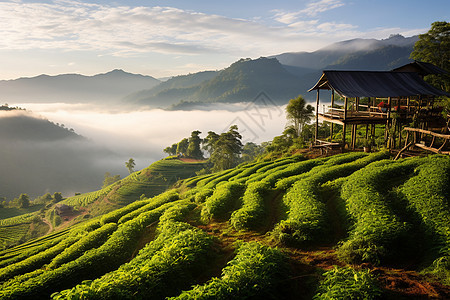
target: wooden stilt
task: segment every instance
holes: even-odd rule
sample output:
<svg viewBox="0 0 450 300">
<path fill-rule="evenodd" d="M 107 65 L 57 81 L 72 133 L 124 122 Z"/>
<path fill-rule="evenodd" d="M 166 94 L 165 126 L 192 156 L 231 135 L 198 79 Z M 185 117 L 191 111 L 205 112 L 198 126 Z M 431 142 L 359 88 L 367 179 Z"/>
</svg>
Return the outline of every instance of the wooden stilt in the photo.
<svg viewBox="0 0 450 300">
<path fill-rule="evenodd" d="M 315 144 L 317 144 L 318 134 L 318 116 L 319 100 L 319 96 L 320 98 L 319 91 L 321 90 L 317 89 L 317 93 L 316 106 L 316 116 L 315 133 Z"/>
<path fill-rule="evenodd" d="M 332 142 L 333 136 L 333 131 L 334 127 L 333 129 L 334 124 L 335 123 L 331 122 L 330 127 L 330 142 Z M 331 109 L 333 109 L 335 97 L 335 93 L 333 89 L 332 91 L 331 98 Z"/>
<path fill-rule="evenodd" d="M 346 123 L 344 123 L 343 126 L 343 130 L 342 145 L 342 150 L 343 152 L 345 148 L 346 138 Z"/>
</svg>

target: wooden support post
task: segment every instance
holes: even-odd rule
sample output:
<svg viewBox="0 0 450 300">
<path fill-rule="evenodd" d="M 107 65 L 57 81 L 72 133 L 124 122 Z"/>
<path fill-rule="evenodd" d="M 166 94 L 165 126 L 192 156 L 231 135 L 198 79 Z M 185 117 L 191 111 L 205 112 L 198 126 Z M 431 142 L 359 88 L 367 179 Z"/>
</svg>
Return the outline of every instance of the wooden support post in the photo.
<svg viewBox="0 0 450 300">
<path fill-rule="evenodd" d="M 409 136 L 409 131 L 407 131 L 406 135 L 405 144 L 405 148 L 407 144 L 408 144 Z"/>
<path fill-rule="evenodd" d="M 353 124 L 352 127 L 352 150 L 354 150 L 356 146 L 356 138 L 357 128 L 357 124 Z"/>
<path fill-rule="evenodd" d="M 331 109 L 333 109 L 335 97 L 335 93 L 333 88 L 332 90 L 331 99 Z M 333 136 L 333 131 L 334 127 L 333 129 L 334 124 L 335 123 L 331 122 L 330 127 L 330 142 L 332 142 Z M 333 110 L 330 111 L 333 113 Z"/>
<path fill-rule="evenodd" d="M 367 141 L 368 137 L 369 129 L 369 124 L 366 124 L 366 131 L 365 138 Z"/>
<path fill-rule="evenodd" d="M 349 98 L 345 97 L 344 104 L 344 113 L 343 136 L 343 144 L 342 146 L 344 151 L 345 147 L 346 133 L 346 125 L 347 111 L 347 107 L 348 99 Z"/>
<path fill-rule="evenodd" d="M 359 102 L 360 98 L 358 97 L 356 97 L 356 112 L 359 112 Z"/>
<path fill-rule="evenodd" d="M 346 138 L 346 125 L 347 125 L 344 121 L 343 127 L 343 131 L 342 146 L 342 150 L 343 152 L 345 148 Z"/>
<path fill-rule="evenodd" d="M 345 97 L 344 106 L 344 121 L 346 120 L 347 116 L 347 107 L 348 99 L 349 98 Z"/>
<path fill-rule="evenodd" d="M 319 91 L 321 90 L 317 89 L 317 93 L 316 106 L 316 116 L 315 133 L 315 143 L 313 144 L 317 144 L 318 134 L 318 116 L 319 100 L 319 96 L 320 98 Z"/>
</svg>

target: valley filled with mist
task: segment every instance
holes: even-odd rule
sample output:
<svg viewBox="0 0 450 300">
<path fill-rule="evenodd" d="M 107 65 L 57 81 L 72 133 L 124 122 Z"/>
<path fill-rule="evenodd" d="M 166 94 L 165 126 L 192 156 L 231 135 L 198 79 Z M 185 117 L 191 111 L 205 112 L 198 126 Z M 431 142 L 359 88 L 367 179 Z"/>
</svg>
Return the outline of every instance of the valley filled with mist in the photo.
<svg viewBox="0 0 450 300">
<path fill-rule="evenodd" d="M 106 172 L 123 177 L 129 173 L 124 163 L 130 158 L 135 159 L 137 171 L 166 156 L 162 150 L 199 129 L 205 137 L 209 131 L 224 132 L 232 125 L 237 125 L 244 142 L 260 143 L 269 141 L 282 132 L 286 124 L 285 107 L 290 99 L 302 94 L 308 102 L 314 101 L 315 94 L 306 92 L 320 76 L 323 68 L 388 70 L 410 61 L 409 55 L 417 38 L 394 35 L 385 40 L 357 39 L 337 43 L 313 52 L 284 53 L 267 58 L 251 59 L 241 59 L 224 69 L 175 76 L 161 80 L 148 75 L 134 74 L 118 69 L 91 76 L 78 74 L 44 75 L 0 81 L 0 103 L 25 110 L 3 111 L 0 119 L 10 125 L 2 127 L 3 141 L 2 153 L 5 159 L 0 166 L 5 175 L 0 181 L 2 196 L 10 199 L 24 192 L 35 198 L 46 193 L 62 192 L 65 196 L 91 191 L 101 187 Z M 29 120 L 44 122 L 42 118 L 50 122 L 44 129 Z"/>
</svg>

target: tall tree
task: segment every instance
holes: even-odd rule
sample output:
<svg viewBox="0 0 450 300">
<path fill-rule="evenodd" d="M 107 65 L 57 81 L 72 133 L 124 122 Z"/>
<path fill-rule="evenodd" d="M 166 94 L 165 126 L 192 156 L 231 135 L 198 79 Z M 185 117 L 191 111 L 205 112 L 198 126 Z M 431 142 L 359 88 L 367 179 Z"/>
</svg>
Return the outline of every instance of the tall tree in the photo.
<svg viewBox="0 0 450 300">
<path fill-rule="evenodd" d="M 177 145 L 177 151 L 176 149 L 177 154 L 179 154 L 186 155 L 188 146 L 189 144 L 189 140 L 187 138 L 183 138 Z"/>
<path fill-rule="evenodd" d="M 203 149 L 204 149 L 209 152 L 209 153 L 211 156 L 214 150 L 214 146 L 216 142 L 219 138 L 219 135 L 216 133 L 212 131 L 209 131 L 207 136 L 204 138 L 202 143 L 203 145 Z"/>
<path fill-rule="evenodd" d="M 191 133 L 191 137 L 189 138 L 189 142 L 186 153 L 188 157 L 196 158 L 197 159 L 201 159 L 203 158 L 203 154 L 201 150 L 201 146 L 202 140 L 199 135 L 201 134 L 201 132 L 197 130 Z"/>
<path fill-rule="evenodd" d="M 314 109 L 311 105 L 307 105 L 305 99 L 300 95 L 296 98 L 290 100 L 286 108 L 287 119 L 292 122 L 297 134 L 297 136 L 301 136 L 302 129 L 305 124 L 311 121 L 311 119 L 314 115 L 313 114 Z"/>
<path fill-rule="evenodd" d="M 126 162 L 125 163 L 125 164 L 130 174 L 134 172 L 135 162 L 136 161 L 132 158 L 131 158 Z"/>
<path fill-rule="evenodd" d="M 445 70 L 450 71 L 450 23 L 443 21 L 431 23 L 431 28 L 427 33 L 419 35 L 419 40 L 415 43 L 413 52 L 411 54 L 411 58 L 421 61 L 431 63 Z M 426 77 L 426 80 L 433 85 L 450 93 L 450 77 L 448 75 L 431 75 Z"/>
<path fill-rule="evenodd" d="M 239 163 L 240 154 L 242 150 L 243 146 L 241 141 L 242 137 L 239 133 L 237 125 L 232 125 L 227 132 L 220 134 L 220 135 L 214 144 L 213 151 L 209 160 L 214 164 L 213 171 L 219 171 L 231 168 L 235 166 Z"/>
<path fill-rule="evenodd" d="M 21 194 L 18 199 L 17 203 L 18 203 L 19 208 L 25 208 L 29 207 L 30 203 L 30 202 L 28 194 Z"/>
</svg>

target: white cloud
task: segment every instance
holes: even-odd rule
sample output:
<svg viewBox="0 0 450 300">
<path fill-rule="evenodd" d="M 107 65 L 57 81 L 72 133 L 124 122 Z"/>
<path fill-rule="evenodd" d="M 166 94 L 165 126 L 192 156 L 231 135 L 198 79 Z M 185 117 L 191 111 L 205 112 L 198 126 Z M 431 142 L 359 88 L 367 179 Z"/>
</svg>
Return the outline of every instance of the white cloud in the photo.
<svg viewBox="0 0 450 300">
<path fill-rule="evenodd" d="M 345 5 L 341 0 L 322 0 L 309 3 L 304 9 L 296 12 L 276 11 L 274 17 L 278 24 L 270 24 L 265 20 L 254 18 L 247 20 L 202 13 L 170 7 L 137 7 L 91 4 L 79 1 L 69 1 L 61 0 L 48 3 L 13 1 L 0 2 L 0 50 L 60 49 L 66 51 L 96 51 L 100 55 L 123 57 L 142 56 L 149 53 L 156 53 L 172 55 L 184 55 L 225 54 L 240 57 L 255 57 L 291 51 L 313 50 L 342 38 L 353 38 L 360 34 L 352 24 L 323 22 L 314 17 L 318 14 Z"/>
<path fill-rule="evenodd" d="M 304 14 L 313 17 L 317 16 L 320 13 L 337 8 L 345 5 L 344 4 L 343 2 L 339 0 L 322 0 L 318 1 L 311 2 L 307 5 L 306 9 L 300 11 L 301 14 Z"/>
</svg>

